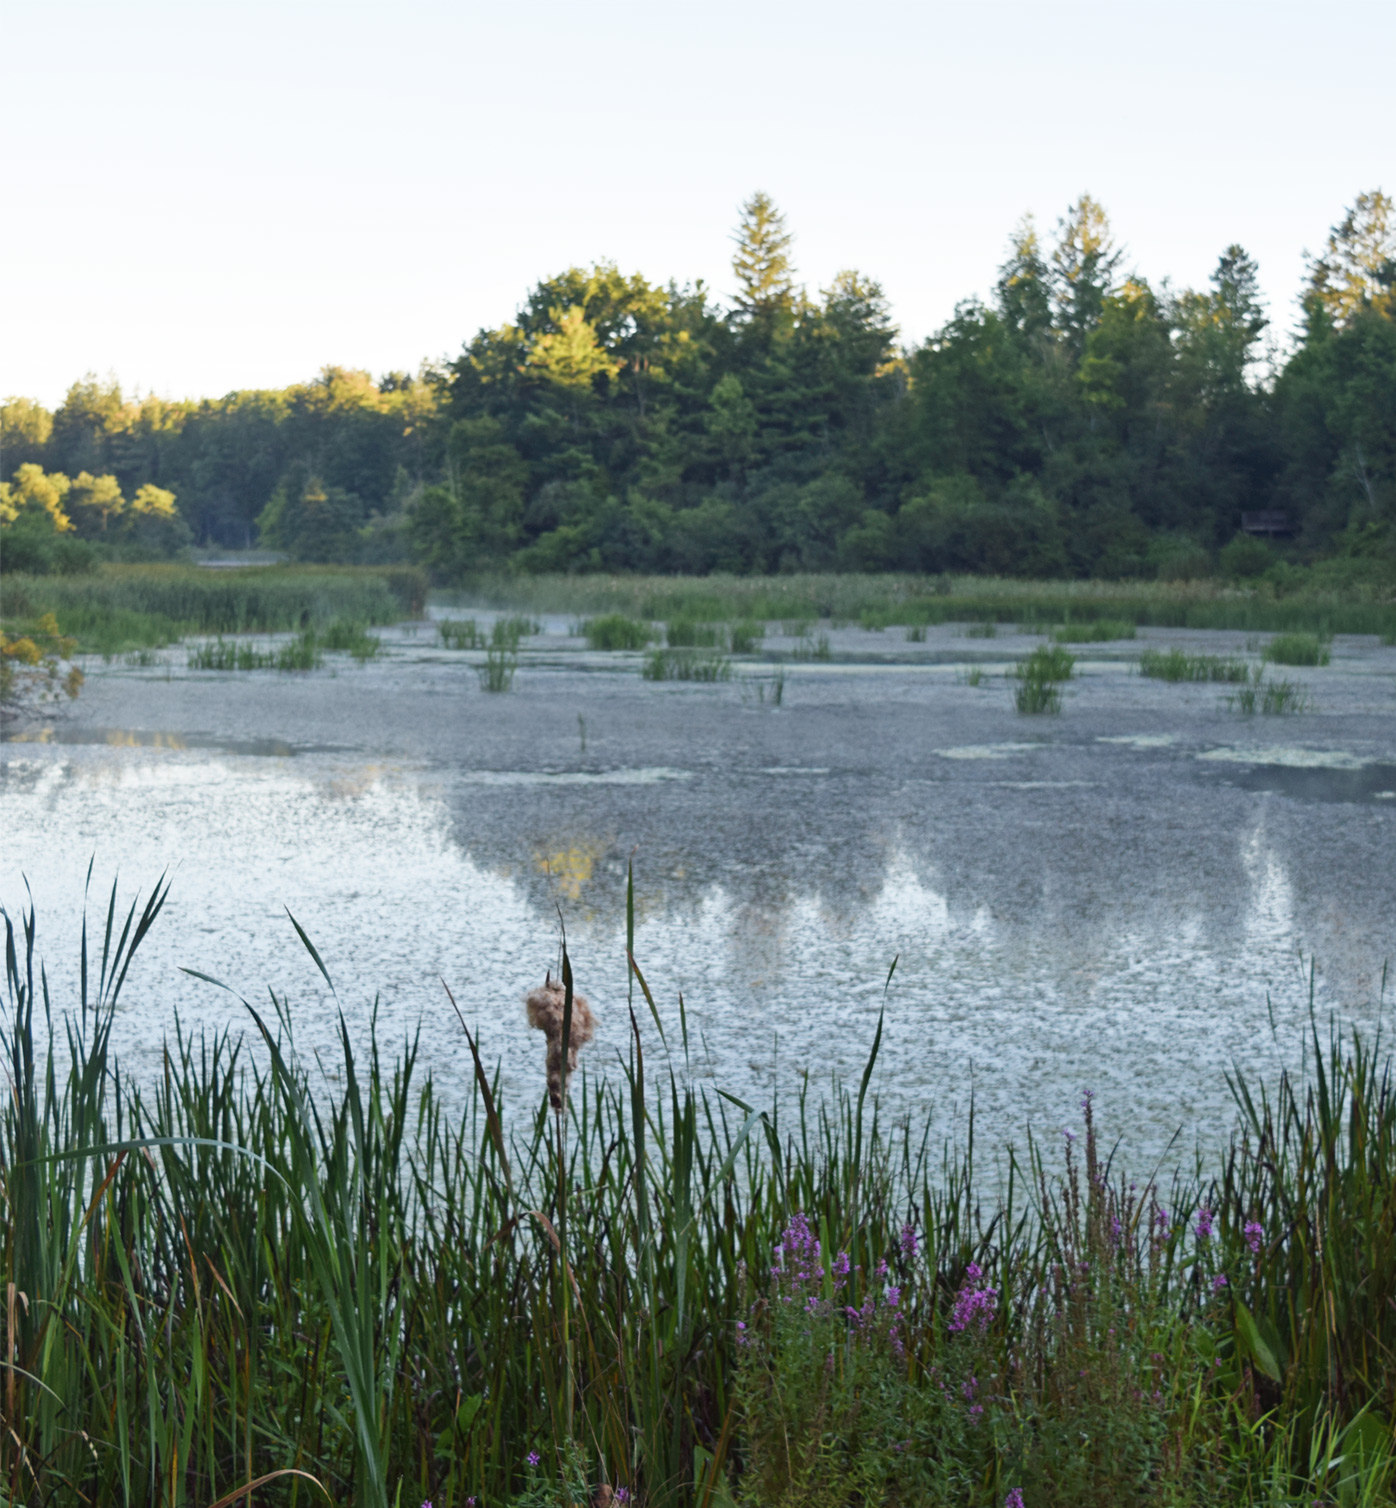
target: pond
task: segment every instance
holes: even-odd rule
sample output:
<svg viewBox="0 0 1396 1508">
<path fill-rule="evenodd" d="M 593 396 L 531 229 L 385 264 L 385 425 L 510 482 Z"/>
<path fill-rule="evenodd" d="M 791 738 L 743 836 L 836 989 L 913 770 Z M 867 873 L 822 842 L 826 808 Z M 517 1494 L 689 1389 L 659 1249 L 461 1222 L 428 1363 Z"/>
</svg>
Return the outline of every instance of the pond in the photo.
<svg viewBox="0 0 1396 1508">
<path fill-rule="evenodd" d="M 560 920 L 579 984 L 602 1022 L 583 1064 L 610 1074 L 628 1047 L 624 885 L 634 858 L 637 960 L 654 992 L 676 1068 L 758 1104 L 858 1077 L 886 1000 L 886 1026 L 874 1086 L 885 1114 L 930 1118 L 934 1133 L 963 1137 L 972 1100 L 980 1148 L 1061 1133 L 1088 1087 L 1133 1162 L 1225 1135 L 1233 1120 L 1224 1073 L 1301 1066 L 1311 998 L 1318 1017 L 1376 1031 L 1396 915 L 1396 649 L 1340 638 L 1329 667 L 1282 671 L 1311 694 L 1308 712 L 1247 718 L 1226 707 L 1226 686 L 1160 683 L 1136 673 L 1142 647 L 1245 655 L 1244 635 L 1143 630 L 1136 642 L 1082 646 L 1060 717 L 1019 716 L 1005 671 L 1038 641 L 1010 632 L 979 641 L 948 625 L 911 644 L 897 631 L 832 630 L 827 660 L 793 658 L 803 644 L 770 627 L 764 650 L 716 685 L 645 681 L 638 654 L 592 653 L 564 619 L 545 619 L 506 695 L 481 690 L 477 653 L 445 650 L 428 624 L 384 630 L 382 654 L 361 667 L 343 656 L 308 674 L 194 672 L 178 648 L 145 665 L 92 663 L 79 701 L 6 728 L 0 752 L 0 899 L 15 916 L 32 886 L 44 955 L 60 1001 L 72 998 L 85 871 L 101 902 L 115 877 L 125 898 L 170 871 L 171 901 L 131 972 L 114 1038 L 127 1072 L 151 1073 L 172 1026 L 239 1029 L 270 988 L 288 996 L 299 1050 L 333 1049 L 336 1004 L 292 930 L 288 909 L 317 945 L 353 1031 L 363 1035 L 373 1010 L 387 1044 L 420 1031 L 422 1059 L 450 1091 L 465 1091 L 470 1066 L 444 980 L 518 1106 L 542 1095 L 542 1040 L 524 1030 L 521 994 L 557 964 Z M 637 992 L 652 1072 L 665 1054 Z M 233 996 L 189 976 L 184 967 L 224 980 Z"/>
</svg>

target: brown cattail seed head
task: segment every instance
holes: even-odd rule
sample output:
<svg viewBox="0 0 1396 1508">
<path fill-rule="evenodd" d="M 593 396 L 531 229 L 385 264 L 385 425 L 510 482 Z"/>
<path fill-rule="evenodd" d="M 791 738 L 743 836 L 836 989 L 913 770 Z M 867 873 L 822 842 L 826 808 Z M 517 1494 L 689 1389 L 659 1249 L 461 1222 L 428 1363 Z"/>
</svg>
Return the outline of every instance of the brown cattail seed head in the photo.
<svg viewBox="0 0 1396 1508">
<path fill-rule="evenodd" d="M 597 1022 L 585 998 L 575 992 L 573 996 L 565 1077 L 562 1059 L 562 1038 L 565 1003 L 565 988 L 549 976 L 543 986 L 530 991 L 526 998 L 527 1019 L 530 1026 L 543 1032 L 547 1041 L 547 1080 L 550 1103 L 556 1111 L 562 1108 L 565 1082 L 575 1070 L 580 1049 L 592 1040 Z"/>
</svg>

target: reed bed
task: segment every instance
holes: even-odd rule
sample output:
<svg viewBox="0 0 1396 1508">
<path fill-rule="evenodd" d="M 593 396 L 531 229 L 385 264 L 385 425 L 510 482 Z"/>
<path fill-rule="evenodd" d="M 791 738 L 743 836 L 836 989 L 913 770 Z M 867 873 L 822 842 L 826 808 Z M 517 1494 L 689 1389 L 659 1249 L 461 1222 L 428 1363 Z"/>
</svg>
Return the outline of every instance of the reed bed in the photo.
<svg viewBox="0 0 1396 1508">
<path fill-rule="evenodd" d="M 415 568 L 295 567 L 270 566 L 211 569 L 180 565 L 107 565 L 90 575 L 28 577 L 6 572 L 3 582 L 4 617 L 22 619 L 51 612 L 83 650 L 109 654 L 172 643 L 186 636 L 295 631 L 307 627 L 321 628 L 337 620 L 364 625 L 384 624 L 420 615 L 425 605 L 426 577 Z"/>
<path fill-rule="evenodd" d="M 871 1092 L 882 1026 L 858 1084 L 759 1110 L 687 1077 L 687 1018 L 665 1022 L 633 966 L 629 1054 L 609 1076 L 567 1075 L 589 1026 L 568 965 L 533 1011 L 549 1045 L 533 1103 L 503 1106 L 480 1043 L 462 1026 L 463 1109 L 450 1112 L 412 1042 L 356 1051 L 341 1017 L 339 1060 L 313 1072 L 295 1053 L 291 1002 L 235 1006 L 248 1028 L 192 1038 L 176 1030 L 153 1082 L 132 1083 L 111 1051 L 111 1026 L 132 957 L 159 917 L 166 889 L 121 913 L 113 898 L 83 944 L 76 999 L 56 1002 L 37 953 L 33 911 L 7 925 L 6 1097 L 0 1112 L 5 1357 L 0 1477 L 7 1504 L 435 1504 L 869 1505 L 1365 1505 L 1390 1502 L 1396 1369 L 1396 1111 L 1388 1060 L 1366 1044 L 1313 1030 L 1305 1073 L 1261 1088 L 1233 1077 L 1238 1127 L 1218 1165 L 1137 1184 L 1102 1151 L 1088 1093 L 1075 1139 L 1010 1155 L 1003 1191 L 980 1184 L 973 1141 L 937 1152 L 914 1122 L 886 1123 Z M 627 938 L 633 961 L 633 885 L 627 895 Z"/>
<path fill-rule="evenodd" d="M 1293 631 L 1388 635 L 1396 631 L 1396 592 L 1390 582 L 1329 584 L 1321 574 L 1283 593 L 1270 584 L 1240 585 L 1226 582 L 1044 581 L 968 576 L 860 575 L 851 573 L 690 577 L 578 575 L 482 576 L 470 583 L 469 599 L 497 607 L 568 612 L 577 615 L 620 613 L 643 621 L 713 621 L 826 619 L 876 626 L 987 622 L 1022 625 L 1047 630 L 1067 622 L 1078 626 L 1101 620 L 1144 626 L 1274 632 Z"/>
</svg>

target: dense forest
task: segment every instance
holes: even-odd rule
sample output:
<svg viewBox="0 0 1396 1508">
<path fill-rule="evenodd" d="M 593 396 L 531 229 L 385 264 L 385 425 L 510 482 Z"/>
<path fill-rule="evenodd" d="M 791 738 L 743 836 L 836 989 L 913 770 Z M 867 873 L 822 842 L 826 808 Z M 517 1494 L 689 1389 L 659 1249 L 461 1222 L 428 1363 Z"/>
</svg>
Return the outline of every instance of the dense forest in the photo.
<svg viewBox="0 0 1396 1508">
<path fill-rule="evenodd" d="M 1258 290 L 1256 262 L 1238 245 L 1226 247 L 1205 290 L 1175 290 L 1131 270 L 1100 205 L 1083 196 L 1044 240 L 1029 217 L 1014 231 L 990 301 L 969 300 L 924 344 L 904 347 L 878 282 L 848 270 L 815 295 L 798 285 L 784 217 L 763 193 L 744 205 L 735 238 L 735 300 L 723 306 L 702 283 L 659 287 L 607 263 L 567 271 L 536 286 L 511 324 L 477 333 L 451 363 L 381 378 L 333 367 L 303 385 L 191 402 L 125 397 L 115 382 L 78 381 L 55 413 L 18 398 L 0 408 L 0 548 L 10 569 L 78 569 L 98 558 L 149 558 L 195 545 L 273 549 L 309 561 L 421 561 L 443 582 L 483 569 L 773 572 L 800 569 L 967 571 L 1039 576 L 1172 577 L 1265 570 L 1273 548 L 1242 533 L 1244 515 L 1269 512 L 1285 553 L 1299 559 L 1341 555 L 1386 572 L 1396 563 L 1396 210 L 1388 195 L 1362 193 L 1309 261 L 1296 330 L 1273 331 Z"/>
</svg>

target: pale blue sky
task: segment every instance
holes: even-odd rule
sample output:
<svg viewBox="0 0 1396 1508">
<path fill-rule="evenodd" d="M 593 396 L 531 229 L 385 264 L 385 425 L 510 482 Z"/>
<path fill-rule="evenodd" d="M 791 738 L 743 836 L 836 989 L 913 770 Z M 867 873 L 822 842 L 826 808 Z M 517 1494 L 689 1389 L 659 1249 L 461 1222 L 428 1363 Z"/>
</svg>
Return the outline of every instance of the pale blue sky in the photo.
<svg viewBox="0 0 1396 1508">
<path fill-rule="evenodd" d="M 0 390 L 54 402 L 87 369 L 175 398 L 298 381 L 331 361 L 381 371 L 454 352 L 477 327 L 507 320 L 532 282 L 570 264 L 608 258 L 657 280 L 703 278 L 726 294 L 731 230 L 743 197 L 764 187 L 787 213 L 801 277 L 814 287 L 851 265 L 883 281 L 907 339 L 928 335 L 964 296 L 989 290 L 1011 226 L 1030 209 L 1044 231 L 1081 191 L 1103 200 L 1134 265 L 1152 280 L 1201 285 L 1227 242 L 1240 241 L 1258 258 L 1277 327 L 1290 328 L 1303 260 L 1360 190 L 1396 186 L 1396 0 L 1134 4 L 741 3 L 600 5 L 392 3 L 9 0 L 3 29 L 6 220 Z"/>
</svg>

